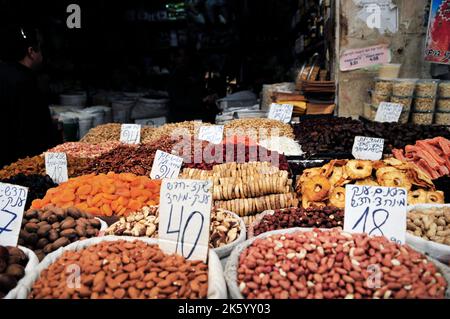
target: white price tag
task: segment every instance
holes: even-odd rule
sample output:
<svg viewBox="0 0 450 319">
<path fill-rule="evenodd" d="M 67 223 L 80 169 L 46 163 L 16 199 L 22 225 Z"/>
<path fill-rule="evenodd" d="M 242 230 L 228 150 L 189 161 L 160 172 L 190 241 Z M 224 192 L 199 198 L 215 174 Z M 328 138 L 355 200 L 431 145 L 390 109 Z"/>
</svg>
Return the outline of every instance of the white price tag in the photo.
<svg viewBox="0 0 450 319">
<path fill-rule="evenodd" d="M 373 236 L 384 236 L 390 240 L 401 244 L 405 243 L 406 230 L 407 198 L 407 189 L 372 186 L 368 186 L 346 185 L 346 191 L 344 223 L 344 231 L 356 233 L 366 233 Z"/>
<path fill-rule="evenodd" d="M 381 102 L 379 105 L 375 119 L 375 121 L 380 122 L 398 122 L 399 119 L 401 115 L 403 109 L 403 105 L 398 103 Z"/>
<path fill-rule="evenodd" d="M 208 256 L 210 219 L 212 200 L 212 185 L 211 181 L 186 180 L 181 179 L 175 180 L 170 180 L 166 179 L 162 181 L 160 197 L 159 234 L 159 244 L 161 249 L 168 254 L 179 254 L 190 260 L 201 260 L 206 262 Z"/>
<path fill-rule="evenodd" d="M 67 157 L 65 153 L 53 153 L 49 152 L 45 154 L 45 158 L 46 174 L 50 176 L 55 183 L 59 184 L 67 181 L 68 180 Z"/>
<path fill-rule="evenodd" d="M 356 136 L 354 142 L 352 151 L 352 155 L 357 159 L 364 160 L 379 160 L 382 158 L 384 146 L 384 139 L 380 138 L 375 138 L 359 136 Z"/>
<path fill-rule="evenodd" d="M 289 104 L 280 104 L 272 103 L 270 107 L 268 118 L 271 119 L 278 120 L 284 123 L 289 123 L 292 117 L 293 109 L 293 105 Z"/>
<path fill-rule="evenodd" d="M 21 227 L 23 215 L 27 197 L 28 188 L 10 184 L 0 183 L 0 245 L 5 246 L 17 246 L 17 243 Z"/>
<path fill-rule="evenodd" d="M 157 150 L 150 175 L 151 179 L 165 179 L 170 178 L 168 179 L 178 178 L 180 170 L 183 162 L 183 158 L 158 150 Z"/>
<path fill-rule="evenodd" d="M 224 126 L 222 125 L 214 125 L 210 126 L 201 126 L 199 132 L 199 140 L 202 140 L 207 141 L 214 144 L 218 144 L 222 142 L 223 138 Z"/>
<path fill-rule="evenodd" d="M 138 144 L 140 143 L 141 135 L 141 125 L 135 124 L 122 124 L 121 127 L 120 142 L 128 144 Z"/>
</svg>

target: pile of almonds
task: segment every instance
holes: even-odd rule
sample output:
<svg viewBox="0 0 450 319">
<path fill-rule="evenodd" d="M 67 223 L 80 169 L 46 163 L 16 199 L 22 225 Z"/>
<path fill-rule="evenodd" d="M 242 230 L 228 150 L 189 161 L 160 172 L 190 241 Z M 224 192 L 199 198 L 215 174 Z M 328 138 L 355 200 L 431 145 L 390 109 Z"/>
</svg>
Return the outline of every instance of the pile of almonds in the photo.
<svg viewBox="0 0 450 319">
<path fill-rule="evenodd" d="M 407 246 L 402 246 L 390 241 L 384 237 L 370 237 L 365 234 L 349 234 L 336 229 L 325 231 L 316 229 L 312 231 L 270 236 L 263 239 L 257 239 L 239 256 L 238 279 L 239 289 L 244 297 L 251 299 L 256 298 L 260 299 L 271 298 L 279 299 L 314 298 L 319 299 L 346 298 L 350 299 L 375 298 L 393 298 L 397 299 L 410 298 L 444 298 L 448 283 L 432 262 L 428 261 L 426 257 Z"/>
<path fill-rule="evenodd" d="M 46 269 L 41 272 L 40 276 L 33 286 L 29 295 L 29 299 L 43 299 L 47 298 L 62 299 L 158 299 L 175 298 L 187 299 L 206 298 L 208 289 L 208 266 L 200 261 L 190 261 L 178 255 L 167 255 L 162 252 L 157 245 L 151 245 L 139 240 L 132 242 L 119 240 L 119 241 L 107 241 L 87 247 L 78 251 L 67 251 L 58 259 Z M 81 285 L 77 289 L 75 285 L 68 285 L 68 266 L 77 265 L 81 271 L 80 278 Z"/>
<path fill-rule="evenodd" d="M 26 247 L 34 251 L 40 261 L 48 254 L 56 250 L 73 242 L 97 236 L 101 227 L 100 221 L 76 208 L 71 208 L 65 209 L 48 206 L 46 208 L 39 210 L 32 209 L 24 213 L 18 244 Z"/>
<path fill-rule="evenodd" d="M 407 216 L 407 231 L 413 235 L 420 237 L 424 239 L 443 244 L 450 245 L 450 207 L 443 207 L 439 208 L 422 209 L 415 209 L 409 212 Z"/>
<path fill-rule="evenodd" d="M 125 217 L 121 217 L 120 220 L 113 224 L 107 229 L 105 231 L 105 235 L 143 237 L 158 238 L 159 216 L 159 210 L 158 206 L 152 206 L 150 207 L 144 207 L 140 210 Z M 224 246 L 233 242 L 239 237 L 240 231 L 240 220 L 229 213 L 220 209 L 211 211 L 210 234 L 210 248 L 216 248 Z"/>
<path fill-rule="evenodd" d="M 327 228 L 342 227 L 344 218 L 344 210 L 333 207 L 326 207 L 320 208 L 314 207 L 312 208 L 293 208 L 277 210 L 272 213 L 267 214 L 258 222 L 256 224 L 253 229 L 253 235 L 256 236 L 265 232 L 281 229 L 284 229 L 298 227 L 305 227 L 310 228 L 314 227 L 319 228 Z"/>
</svg>

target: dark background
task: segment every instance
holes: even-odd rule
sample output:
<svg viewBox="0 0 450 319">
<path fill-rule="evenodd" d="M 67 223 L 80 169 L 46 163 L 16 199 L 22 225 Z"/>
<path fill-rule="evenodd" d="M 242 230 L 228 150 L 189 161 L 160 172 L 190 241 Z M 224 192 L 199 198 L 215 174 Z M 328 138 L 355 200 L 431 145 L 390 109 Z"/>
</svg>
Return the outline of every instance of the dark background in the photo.
<svg viewBox="0 0 450 319">
<path fill-rule="evenodd" d="M 226 25 L 207 19 L 205 25 L 196 24 L 191 17 L 178 21 L 144 21 L 138 17 L 164 8 L 167 3 L 180 1 L 147 0 L 109 1 L 104 0 L 50 1 L 0 0 L 0 26 L 16 23 L 25 23 L 39 26 L 44 36 L 45 72 L 55 100 L 58 94 L 69 89 L 81 89 L 85 90 L 102 89 L 133 91 L 140 88 L 165 90 L 171 77 L 153 69 L 166 69 L 171 72 L 180 47 L 185 48 L 194 55 L 195 67 L 205 74 L 214 75 L 214 79 L 205 84 L 221 96 L 225 95 L 227 89 L 251 89 L 258 93 L 263 83 L 273 83 L 293 80 L 293 69 L 301 63 L 302 58 L 292 53 L 297 34 L 301 31 L 301 27 L 291 28 L 292 18 L 299 6 L 299 1 L 291 0 L 227 0 L 223 13 L 227 18 Z M 66 25 L 67 14 L 66 9 L 71 2 L 81 6 L 81 29 L 68 29 Z M 172 31 L 181 36 L 178 47 L 170 47 L 170 36 Z M 207 16 L 205 5 L 201 3 L 196 8 Z M 211 12 L 216 18 L 220 12 Z"/>
</svg>

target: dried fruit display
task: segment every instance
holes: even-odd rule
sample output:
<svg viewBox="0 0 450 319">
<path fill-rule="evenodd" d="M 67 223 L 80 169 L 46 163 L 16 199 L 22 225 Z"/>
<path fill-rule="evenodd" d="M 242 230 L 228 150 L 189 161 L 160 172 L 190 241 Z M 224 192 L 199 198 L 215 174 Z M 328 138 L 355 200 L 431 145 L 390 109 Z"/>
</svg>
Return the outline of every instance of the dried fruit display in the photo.
<svg viewBox="0 0 450 319">
<path fill-rule="evenodd" d="M 120 240 L 116 241 L 105 241 L 77 251 L 67 251 L 46 269 L 42 271 L 39 277 L 34 283 L 29 295 L 29 299 L 43 299 L 47 298 L 60 299 L 188 299 L 206 298 L 208 290 L 208 266 L 200 261 L 190 261 L 179 255 L 167 255 L 161 251 L 157 245 L 151 245 L 139 240 L 132 242 Z M 66 284 L 66 264 L 75 264 L 81 268 L 81 287 L 73 289 Z"/>
<path fill-rule="evenodd" d="M 138 176 L 131 173 L 124 173 L 118 174 L 111 172 L 107 174 L 93 175 L 95 174 L 86 175 L 71 179 L 55 188 L 48 190 L 46 196 L 42 199 L 33 200 L 32 209 L 40 209 L 50 204 L 63 208 L 75 207 L 85 212 L 98 216 L 121 216 L 126 215 L 145 206 L 153 206 L 159 204 L 159 197 L 161 180 L 152 180 L 144 176 Z"/>
<path fill-rule="evenodd" d="M 321 208 L 293 208 L 270 211 L 263 214 L 263 217 L 256 221 L 249 232 L 254 236 L 270 231 L 297 227 L 316 228 L 328 228 L 343 227 L 344 211 L 345 210 L 329 206 Z"/>
<path fill-rule="evenodd" d="M 25 276 L 25 268 L 28 262 L 28 258 L 23 251 L 16 247 L 10 247 L 0 246 L 0 299 L 4 298 L 10 291 L 16 287 L 19 280 Z"/>
<path fill-rule="evenodd" d="M 280 299 L 314 298 L 321 299 L 345 298 L 350 299 L 380 298 L 387 299 L 422 298 L 444 298 L 448 284 L 443 275 L 434 264 L 423 255 L 406 245 L 401 246 L 383 237 L 370 237 L 365 234 L 349 234 L 336 229 L 325 231 L 317 229 L 311 231 L 272 235 L 266 238 L 257 239 L 240 254 L 237 272 L 237 284 L 242 295 L 249 299 L 267 299 L 271 298 Z M 372 286 L 372 281 L 368 279 L 372 272 L 370 265 L 377 265 L 384 275 L 379 277 L 378 283 Z"/>
<path fill-rule="evenodd" d="M 334 160 L 327 164 L 319 168 L 313 168 L 305 170 L 302 175 L 297 179 L 296 190 L 298 194 L 302 199 L 302 207 L 306 208 L 315 206 L 322 207 L 329 205 L 341 208 L 345 208 L 345 184 L 351 184 L 373 186 L 398 187 L 406 188 L 408 192 L 408 203 L 411 205 L 423 203 L 444 203 L 444 193 L 441 191 L 436 191 L 433 182 L 422 171 L 412 164 L 400 161 L 394 158 L 380 161 L 346 160 Z"/>
<path fill-rule="evenodd" d="M 252 215 L 270 209 L 276 209 L 297 206 L 298 202 L 292 188 L 292 181 L 288 177 L 288 173 L 273 166 L 266 162 L 252 162 L 240 164 L 234 162 L 215 166 L 211 171 L 185 168 L 181 174 L 181 178 L 208 180 L 213 181 L 213 194 L 214 204 L 216 207 L 231 211 L 241 216 Z"/>
<path fill-rule="evenodd" d="M 101 228 L 101 224 L 99 220 L 73 207 L 65 209 L 48 206 L 42 209 L 33 209 L 25 212 L 22 222 L 22 226 L 19 237 L 19 245 L 22 245 L 34 251 L 40 261 L 48 254 L 56 250 L 73 242 L 97 236 Z"/>
<path fill-rule="evenodd" d="M 393 150 L 393 154 L 397 159 L 414 163 L 416 165 L 425 172 L 429 178 L 436 179 L 443 176 L 450 176 L 450 140 L 441 137 L 437 137 L 433 139 L 418 141 L 413 145 L 407 145 L 404 152 L 402 149 L 397 149 Z"/>
</svg>

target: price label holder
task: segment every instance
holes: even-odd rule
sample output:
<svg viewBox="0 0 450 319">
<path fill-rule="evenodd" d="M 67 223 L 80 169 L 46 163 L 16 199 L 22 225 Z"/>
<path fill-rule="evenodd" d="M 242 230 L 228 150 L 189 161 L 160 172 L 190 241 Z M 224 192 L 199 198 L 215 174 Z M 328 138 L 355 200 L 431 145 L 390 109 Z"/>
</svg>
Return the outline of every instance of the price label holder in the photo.
<svg viewBox="0 0 450 319">
<path fill-rule="evenodd" d="M 207 261 L 209 242 L 209 234 L 210 218 L 212 202 L 212 181 L 206 181 L 175 179 L 164 179 L 162 182 L 160 195 L 159 234 L 159 243 L 160 247 L 165 253 L 172 254 L 179 254 L 188 259 Z"/>
<path fill-rule="evenodd" d="M 375 121 L 380 122 L 398 122 L 399 119 L 401 115 L 403 109 L 403 105 L 398 103 L 381 102 L 379 105 L 375 119 Z"/>
<path fill-rule="evenodd" d="M 293 109 L 293 105 L 289 104 L 280 104 L 272 103 L 270 107 L 268 118 L 271 119 L 278 120 L 284 123 L 289 123 L 292 117 Z"/>
<path fill-rule="evenodd" d="M 407 190 L 402 188 L 397 188 L 370 186 L 346 185 L 346 193 L 344 221 L 344 231 L 355 233 L 366 233 L 372 236 L 384 236 L 390 240 L 404 245 L 406 236 Z"/>
<path fill-rule="evenodd" d="M 379 160 L 382 158 L 384 146 L 384 139 L 380 138 L 375 138 L 359 136 L 356 136 L 354 140 L 354 146 L 353 144 L 352 154 L 356 159 L 365 160 Z"/>
<path fill-rule="evenodd" d="M 120 142 L 128 144 L 139 144 L 141 139 L 141 125 L 135 124 L 122 124 L 121 127 Z"/>
<path fill-rule="evenodd" d="M 158 150 L 157 150 L 150 175 L 151 179 L 165 179 L 169 178 L 170 179 L 177 178 L 179 175 L 181 167 L 183 162 L 183 158 Z"/>
<path fill-rule="evenodd" d="M 67 157 L 65 153 L 53 153 L 49 152 L 45 154 L 45 160 L 46 174 L 50 176 L 55 183 L 59 184 L 68 180 Z"/>
<path fill-rule="evenodd" d="M 17 246 L 18 239 L 21 227 L 24 210 L 28 192 L 28 188 L 20 186 L 4 183 L 0 183 L 0 245 L 5 246 Z"/>
<path fill-rule="evenodd" d="M 224 130 L 224 126 L 222 125 L 213 125 L 211 126 L 201 126 L 199 132 L 199 140 L 202 140 L 207 141 L 214 144 L 219 144 L 222 142 L 223 138 Z"/>
</svg>

